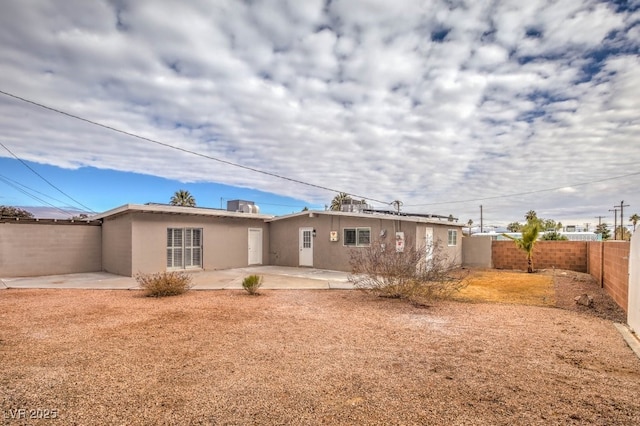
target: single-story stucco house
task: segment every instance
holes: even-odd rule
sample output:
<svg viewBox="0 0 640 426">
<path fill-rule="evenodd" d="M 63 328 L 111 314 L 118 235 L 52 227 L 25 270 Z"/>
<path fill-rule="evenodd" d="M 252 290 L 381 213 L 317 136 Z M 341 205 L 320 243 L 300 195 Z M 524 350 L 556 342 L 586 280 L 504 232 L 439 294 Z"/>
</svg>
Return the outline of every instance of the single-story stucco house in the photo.
<svg viewBox="0 0 640 426">
<path fill-rule="evenodd" d="M 462 225 L 452 221 L 427 217 L 367 212 L 308 211 L 277 217 L 256 213 L 256 210 L 234 211 L 209 208 L 174 206 L 150 203 L 145 205 L 127 204 L 92 217 L 86 222 L 70 221 L 0 220 L 0 276 L 9 277 L 103 271 L 126 276 L 170 270 L 215 270 L 260 265 L 296 266 L 345 271 L 350 271 L 349 251 L 379 243 L 394 247 L 405 242 L 419 245 L 439 241 L 439 248 L 459 265 L 462 259 Z"/>
<path fill-rule="evenodd" d="M 270 264 L 281 266 L 302 266 L 333 270 L 350 271 L 350 251 L 376 244 L 383 244 L 394 251 L 397 244 L 410 243 L 417 247 L 430 245 L 439 241 L 438 247 L 450 259 L 460 265 L 462 257 L 461 232 L 462 224 L 425 217 L 387 214 L 332 211 L 308 211 L 295 214 L 268 219 L 269 229 Z"/>
</svg>

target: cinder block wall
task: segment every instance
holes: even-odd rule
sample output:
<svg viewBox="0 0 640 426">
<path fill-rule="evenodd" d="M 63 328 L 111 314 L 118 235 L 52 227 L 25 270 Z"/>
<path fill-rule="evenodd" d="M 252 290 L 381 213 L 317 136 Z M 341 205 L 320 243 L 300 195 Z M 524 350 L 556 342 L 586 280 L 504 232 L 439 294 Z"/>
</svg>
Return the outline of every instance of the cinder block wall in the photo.
<svg viewBox="0 0 640 426">
<path fill-rule="evenodd" d="M 533 258 L 533 264 L 535 269 L 547 269 L 552 267 L 580 272 L 587 272 L 587 242 L 583 241 L 539 241 L 534 245 Z M 526 253 L 516 247 L 515 242 L 511 241 L 492 241 L 492 257 L 494 269 L 526 270 L 527 266 Z"/>
<path fill-rule="evenodd" d="M 608 241 L 603 243 L 603 277 L 602 284 L 606 292 L 612 297 L 615 302 L 627 312 L 628 308 L 629 263 L 630 243 L 625 241 Z"/>
<path fill-rule="evenodd" d="M 599 284 L 602 285 L 603 275 L 603 243 L 596 241 L 592 241 L 587 243 L 587 250 L 588 254 L 587 263 L 587 272 L 596 279 Z"/>
<path fill-rule="evenodd" d="M 0 222 L 0 276 L 5 278 L 16 277 L 50 275 L 102 271 L 101 227 L 97 224 L 43 221 Z"/>
</svg>

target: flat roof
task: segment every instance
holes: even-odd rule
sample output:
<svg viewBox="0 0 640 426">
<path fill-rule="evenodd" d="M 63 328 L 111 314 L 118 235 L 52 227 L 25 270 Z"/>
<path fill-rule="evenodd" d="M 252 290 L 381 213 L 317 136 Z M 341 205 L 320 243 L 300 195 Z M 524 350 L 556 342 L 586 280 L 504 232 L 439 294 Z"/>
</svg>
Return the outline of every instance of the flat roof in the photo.
<svg viewBox="0 0 640 426">
<path fill-rule="evenodd" d="M 97 220 L 129 213 L 133 213 L 137 212 L 144 213 L 189 215 L 215 217 L 229 217 L 249 219 L 257 219 L 266 220 L 275 217 L 270 215 L 259 214 L 229 211 L 220 209 L 197 207 L 190 207 L 155 204 L 147 204 L 143 205 L 137 204 L 126 204 L 88 218 L 86 220 Z"/>
<path fill-rule="evenodd" d="M 370 213 L 348 212 L 325 210 L 310 210 L 287 215 L 274 217 L 266 221 L 269 222 L 283 220 L 295 217 L 315 215 L 319 216 L 322 215 L 333 216 L 352 217 L 368 219 L 375 219 L 410 222 L 416 223 L 435 224 L 459 227 L 467 226 L 461 223 L 440 219 L 429 218 L 420 216 L 402 215 L 395 215 L 379 213 Z"/>
</svg>

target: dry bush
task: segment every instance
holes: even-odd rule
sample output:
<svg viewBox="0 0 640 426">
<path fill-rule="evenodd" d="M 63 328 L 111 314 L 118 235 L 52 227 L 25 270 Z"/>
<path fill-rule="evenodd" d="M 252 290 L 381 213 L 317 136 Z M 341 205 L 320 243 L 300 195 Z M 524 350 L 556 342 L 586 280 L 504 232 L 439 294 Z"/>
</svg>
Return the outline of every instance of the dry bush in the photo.
<svg viewBox="0 0 640 426">
<path fill-rule="evenodd" d="M 251 275 L 243 279 L 242 285 L 245 290 L 251 295 L 255 295 L 259 294 L 258 291 L 262 284 L 262 277 L 257 275 Z"/>
<path fill-rule="evenodd" d="M 350 263 L 352 270 L 348 280 L 357 288 L 382 297 L 400 298 L 408 300 L 415 304 L 423 305 L 436 300 L 447 299 L 467 285 L 464 279 L 467 274 L 460 270 L 455 264 L 455 259 L 450 259 L 440 250 L 441 242 L 437 241 L 429 247 L 422 246 L 417 248 L 406 241 L 404 251 L 398 253 L 393 246 L 389 249 L 379 242 L 372 243 L 369 247 L 353 249 L 350 254 Z"/>
<path fill-rule="evenodd" d="M 139 273 L 134 276 L 140 286 L 145 292 L 145 296 L 152 297 L 162 297 L 178 295 L 187 292 L 191 287 L 192 277 L 185 272 L 179 271 L 174 271 L 170 272 L 164 272 L 152 274 Z"/>
</svg>

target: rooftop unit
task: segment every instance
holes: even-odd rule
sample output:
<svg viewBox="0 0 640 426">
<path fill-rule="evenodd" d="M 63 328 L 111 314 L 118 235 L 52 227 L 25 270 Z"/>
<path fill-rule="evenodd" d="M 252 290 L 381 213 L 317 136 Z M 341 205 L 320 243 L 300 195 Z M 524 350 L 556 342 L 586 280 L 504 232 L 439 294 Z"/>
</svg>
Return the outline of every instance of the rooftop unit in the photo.
<svg viewBox="0 0 640 426">
<path fill-rule="evenodd" d="M 258 214 L 260 211 L 259 206 L 255 205 L 254 201 L 238 200 L 228 200 L 227 203 L 227 211 L 247 213 L 254 214 Z"/>
</svg>

